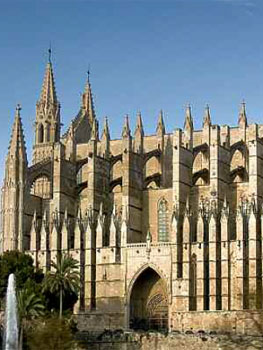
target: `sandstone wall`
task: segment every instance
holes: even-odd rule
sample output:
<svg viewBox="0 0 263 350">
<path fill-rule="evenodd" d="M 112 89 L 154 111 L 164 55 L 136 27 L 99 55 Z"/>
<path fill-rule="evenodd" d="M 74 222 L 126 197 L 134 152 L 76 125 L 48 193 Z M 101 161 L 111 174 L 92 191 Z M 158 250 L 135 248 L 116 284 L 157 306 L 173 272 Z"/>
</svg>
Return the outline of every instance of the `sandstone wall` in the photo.
<svg viewBox="0 0 263 350">
<path fill-rule="evenodd" d="M 98 350 L 104 350 L 108 349 L 115 350 L 195 350 L 199 349 L 206 350 L 229 350 L 233 349 L 244 350 L 254 350 L 263 348 L 263 338 L 260 337 L 217 335 L 202 333 L 195 334 L 173 334 L 166 336 L 159 334 L 146 334 L 142 335 L 138 334 L 134 335 L 132 340 L 125 342 L 120 340 L 110 341 L 112 340 L 90 342 L 84 345 L 81 349 Z"/>
</svg>

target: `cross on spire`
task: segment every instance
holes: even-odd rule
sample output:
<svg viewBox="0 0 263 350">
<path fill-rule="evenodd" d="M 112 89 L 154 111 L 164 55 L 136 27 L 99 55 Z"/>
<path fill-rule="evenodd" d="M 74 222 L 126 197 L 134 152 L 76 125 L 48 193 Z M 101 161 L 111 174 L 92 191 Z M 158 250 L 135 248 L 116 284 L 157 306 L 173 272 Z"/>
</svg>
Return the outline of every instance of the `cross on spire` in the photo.
<svg viewBox="0 0 263 350">
<path fill-rule="evenodd" d="M 88 75 L 88 83 L 90 80 L 90 72 L 91 74 L 90 63 L 88 66 L 87 77 Z"/>
<path fill-rule="evenodd" d="M 18 103 L 16 107 L 16 110 L 19 114 L 22 109 L 20 104 Z"/>
<path fill-rule="evenodd" d="M 90 79 L 90 65 L 89 65 L 87 73 L 88 77 L 87 76 L 87 81 L 84 92 L 82 96 L 82 108 L 87 112 L 88 116 L 91 125 L 91 127 L 93 123 L 93 119 L 95 118 L 95 112 L 94 108 L 93 99 L 91 88 Z"/>
<path fill-rule="evenodd" d="M 88 78 L 88 84 L 90 81 L 90 73 L 91 69 L 90 68 L 90 64 L 88 64 L 88 68 L 87 72 Z"/>
<path fill-rule="evenodd" d="M 50 43 L 48 51 L 48 62 L 51 63 L 51 56 L 52 54 L 51 43 Z"/>
</svg>

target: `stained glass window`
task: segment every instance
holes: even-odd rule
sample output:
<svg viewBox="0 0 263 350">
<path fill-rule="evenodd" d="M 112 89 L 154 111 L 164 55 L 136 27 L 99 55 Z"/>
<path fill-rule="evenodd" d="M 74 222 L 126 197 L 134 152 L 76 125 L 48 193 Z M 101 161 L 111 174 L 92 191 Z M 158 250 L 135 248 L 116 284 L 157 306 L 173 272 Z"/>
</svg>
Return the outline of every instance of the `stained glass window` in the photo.
<svg viewBox="0 0 263 350">
<path fill-rule="evenodd" d="M 163 242 L 169 241 L 168 240 L 168 223 L 167 206 L 167 202 L 163 199 L 162 199 L 159 204 L 158 211 L 158 241 Z"/>
</svg>

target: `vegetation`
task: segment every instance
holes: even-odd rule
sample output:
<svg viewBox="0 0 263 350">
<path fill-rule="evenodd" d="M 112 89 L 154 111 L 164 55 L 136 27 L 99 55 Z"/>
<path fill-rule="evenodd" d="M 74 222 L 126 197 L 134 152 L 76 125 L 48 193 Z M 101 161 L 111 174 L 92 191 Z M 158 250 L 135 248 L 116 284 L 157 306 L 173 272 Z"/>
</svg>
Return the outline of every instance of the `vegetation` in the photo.
<svg viewBox="0 0 263 350">
<path fill-rule="evenodd" d="M 72 349 L 73 339 L 73 332 L 67 319 L 61 317 L 64 310 L 71 309 L 75 302 L 77 301 L 80 281 L 78 269 L 78 262 L 68 255 L 64 255 L 59 258 L 57 263 L 51 261 L 51 270 L 44 276 L 41 270 L 34 268 L 32 256 L 16 251 L 9 251 L 0 256 L 0 301 L 3 308 L 7 289 L 8 277 L 13 272 L 16 278 L 17 300 L 17 304 L 20 328 L 19 333 L 19 348 L 33 350 L 50 349 L 63 350 Z M 56 316 L 56 310 L 59 310 L 59 320 Z M 26 344 L 22 342 L 26 339 Z M 67 315 L 70 316 L 69 310 Z"/>
<path fill-rule="evenodd" d="M 25 328 L 31 320 L 40 316 L 44 315 L 45 306 L 43 304 L 42 300 L 35 294 L 28 289 L 24 289 L 17 292 L 17 304 L 19 319 L 20 328 L 19 335 L 19 346 L 21 350 L 22 350 L 23 346 L 23 342 L 24 330 Z"/>
<path fill-rule="evenodd" d="M 56 318 L 48 318 L 41 322 L 37 322 L 29 333 L 27 342 L 30 350 L 72 350 L 74 347 L 74 341 L 71 329 L 69 323 L 63 320 Z"/>
<path fill-rule="evenodd" d="M 6 292 L 8 277 L 11 273 L 15 274 L 16 280 L 16 287 L 18 291 L 25 288 L 35 292 L 37 294 L 41 294 L 41 283 L 43 279 L 43 274 L 41 270 L 35 268 L 33 264 L 33 259 L 29 255 L 16 251 L 8 251 L 0 256 L 0 297 L 1 303 L 3 302 Z"/>
<path fill-rule="evenodd" d="M 59 293 L 59 315 L 60 319 L 62 318 L 63 306 L 63 298 L 66 292 L 78 293 L 80 281 L 78 269 L 78 262 L 70 256 L 66 255 L 62 255 L 58 260 L 58 264 L 53 261 L 51 263 L 51 270 L 46 275 L 43 282 L 43 289 L 44 291 L 48 290 L 52 293 Z"/>
</svg>

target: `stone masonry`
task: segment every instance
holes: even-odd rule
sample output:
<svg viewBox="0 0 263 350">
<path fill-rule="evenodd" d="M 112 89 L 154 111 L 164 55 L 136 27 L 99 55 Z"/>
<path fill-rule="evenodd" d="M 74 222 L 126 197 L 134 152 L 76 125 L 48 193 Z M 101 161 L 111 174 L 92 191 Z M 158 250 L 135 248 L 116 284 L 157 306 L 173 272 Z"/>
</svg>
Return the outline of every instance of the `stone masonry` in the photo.
<svg viewBox="0 0 263 350">
<path fill-rule="evenodd" d="M 61 135 L 60 103 L 57 98 L 51 60 L 47 65 L 41 94 L 36 106 L 35 133 L 32 165 L 28 164 L 19 105 L 16 110 L 11 139 L 6 160 L 1 209 L 2 222 L 0 243 L 1 251 L 16 250 L 25 251 L 33 257 L 35 264 L 45 271 L 49 269 L 51 260 L 57 259 L 61 253 L 69 253 L 80 262 L 81 286 L 79 300 L 75 308 L 82 328 L 107 328 L 190 329 L 211 328 L 211 323 L 219 329 L 228 323 L 231 330 L 238 312 L 241 316 L 251 312 L 259 313 L 262 308 L 263 208 L 263 125 L 252 124 L 248 126 L 245 103 L 241 104 L 237 127 L 221 126 L 212 124 L 209 107 L 205 109 L 202 130 L 194 130 L 190 105 L 186 108 L 184 130 L 177 129 L 172 133 L 166 133 L 162 111 L 158 117 L 156 133 L 148 136 L 144 135 L 142 116 L 138 113 L 135 131 L 132 137 L 128 117 L 125 117 L 121 138 L 111 140 L 107 117 L 104 123 L 101 137 L 93 103 L 91 85 L 88 79 L 77 116 L 72 121 L 65 134 Z"/>
</svg>

